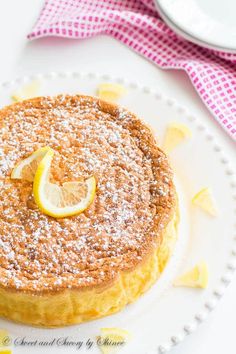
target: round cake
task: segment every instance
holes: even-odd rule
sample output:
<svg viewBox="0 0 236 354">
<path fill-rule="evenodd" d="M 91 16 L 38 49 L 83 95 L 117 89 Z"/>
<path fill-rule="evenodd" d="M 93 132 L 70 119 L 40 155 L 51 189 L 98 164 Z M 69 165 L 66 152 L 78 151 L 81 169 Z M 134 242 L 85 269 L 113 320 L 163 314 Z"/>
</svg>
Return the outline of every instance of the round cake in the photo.
<svg viewBox="0 0 236 354">
<path fill-rule="evenodd" d="M 172 178 L 172 172 L 165 154 L 158 146 L 151 129 L 132 113 L 125 109 L 94 97 L 75 95 L 61 95 L 54 97 L 41 97 L 24 101 L 7 106 L 0 111 L 0 157 L 0 316 L 20 322 L 41 326 L 53 327 L 78 323 L 108 315 L 118 311 L 138 298 L 157 280 L 172 252 L 177 236 L 178 211 L 176 194 Z M 59 219 L 43 214 L 36 205 L 32 191 L 32 182 L 11 179 L 11 172 L 15 165 L 38 149 L 49 145 L 55 152 L 51 168 L 51 174 L 54 182 L 59 184 L 66 181 L 86 179 L 92 175 L 95 176 L 97 187 L 93 203 L 81 214 Z"/>
</svg>

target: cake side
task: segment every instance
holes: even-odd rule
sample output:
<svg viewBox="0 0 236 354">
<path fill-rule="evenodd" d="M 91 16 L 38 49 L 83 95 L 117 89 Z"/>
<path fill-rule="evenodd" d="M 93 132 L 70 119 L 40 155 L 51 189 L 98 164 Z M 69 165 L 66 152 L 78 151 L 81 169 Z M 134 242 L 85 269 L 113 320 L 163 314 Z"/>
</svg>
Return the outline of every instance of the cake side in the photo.
<svg viewBox="0 0 236 354">
<path fill-rule="evenodd" d="M 179 219 L 178 212 L 178 208 L 163 232 L 163 237 L 164 245 L 157 248 L 137 267 L 132 271 L 121 272 L 112 284 L 97 288 L 93 288 L 86 290 L 74 290 L 68 289 L 62 292 L 51 294 L 34 295 L 18 291 L 7 291 L 4 289 L 0 289 L 0 316 L 15 321 L 42 327 L 58 327 L 68 325 L 76 324 L 113 314 L 123 309 L 126 305 L 135 301 L 156 282 L 172 254 L 177 238 L 177 228 Z"/>
</svg>

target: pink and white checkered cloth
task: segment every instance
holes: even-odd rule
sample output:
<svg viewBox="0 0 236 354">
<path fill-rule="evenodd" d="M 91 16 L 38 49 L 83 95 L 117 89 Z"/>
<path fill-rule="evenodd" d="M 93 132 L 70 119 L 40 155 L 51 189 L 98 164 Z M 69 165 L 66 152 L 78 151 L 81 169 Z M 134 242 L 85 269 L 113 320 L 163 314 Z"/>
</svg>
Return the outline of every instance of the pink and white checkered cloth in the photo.
<svg viewBox="0 0 236 354">
<path fill-rule="evenodd" d="M 57 36 L 82 39 L 100 34 L 107 34 L 116 38 L 164 69 L 184 69 L 198 93 L 215 118 L 232 138 L 236 140 L 236 55 L 209 50 L 193 44 L 176 35 L 160 18 L 155 8 L 154 0 L 46 0 L 37 22 L 28 38 L 33 39 L 45 36 Z"/>
</svg>

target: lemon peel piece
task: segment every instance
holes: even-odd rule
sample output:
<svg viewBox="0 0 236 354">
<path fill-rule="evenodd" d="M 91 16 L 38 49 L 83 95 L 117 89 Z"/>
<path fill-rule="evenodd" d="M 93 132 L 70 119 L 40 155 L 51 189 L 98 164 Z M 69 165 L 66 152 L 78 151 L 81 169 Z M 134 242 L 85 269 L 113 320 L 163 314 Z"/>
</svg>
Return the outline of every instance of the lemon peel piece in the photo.
<svg viewBox="0 0 236 354">
<path fill-rule="evenodd" d="M 173 122 L 168 125 L 166 131 L 163 146 L 163 150 L 167 153 L 169 153 L 177 146 L 183 141 L 192 136 L 192 133 L 190 129 L 185 125 L 180 123 L 174 122 Z"/>
<path fill-rule="evenodd" d="M 33 185 L 33 193 L 35 201 L 40 210 L 45 214 L 57 218 L 62 218 L 79 214 L 89 207 L 89 206 L 94 200 L 96 189 L 96 181 L 93 176 L 83 181 L 67 182 L 60 186 L 49 181 L 49 177 L 51 165 L 54 153 L 54 152 L 51 148 L 39 163 L 35 175 Z"/>
<path fill-rule="evenodd" d="M 193 267 L 192 269 L 176 278 L 173 284 L 175 286 L 181 286 L 197 288 L 206 288 L 208 284 L 208 269 L 207 265 L 205 261 L 203 261 Z"/>
<path fill-rule="evenodd" d="M 117 353 L 119 349 L 123 347 L 131 338 L 131 335 L 129 331 L 119 328 L 101 328 L 101 335 L 97 337 L 97 343 L 102 353 L 103 354 L 113 354 Z"/>
<path fill-rule="evenodd" d="M 29 156 L 26 158 L 20 161 L 14 168 L 11 174 L 11 179 L 21 179 L 26 180 L 30 182 L 33 182 L 34 176 L 38 165 L 41 160 L 45 155 L 51 148 L 47 146 L 38 149 Z"/>
<path fill-rule="evenodd" d="M 0 348 L 9 344 L 9 342 L 10 338 L 9 333 L 8 331 L 4 329 L 0 329 Z"/>
<path fill-rule="evenodd" d="M 39 90 L 41 85 L 39 81 L 37 80 L 35 80 L 27 84 L 20 89 L 15 92 L 11 95 L 11 97 L 15 102 L 19 102 L 26 99 L 32 98 L 38 96 Z"/>
<path fill-rule="evenodd" d="M 199 207 L 212 216 L 216 216 L 217 214 L 217 210 L 211 192 L 209 188 L 202 188 L 199 192 L 195 194 L 195 195 L 192 199 L 192 204 L 197 206 Z"/>
<path fill-rule="evenodd" d="M 119 84 L 111 83 L 101 83 L 98 87 L 98 97 L 104 100 L 108 101 L 115 102 L 121 97 L 125 94 L 127 93 L 127 91 L 125 87 Z"/>
</svg>

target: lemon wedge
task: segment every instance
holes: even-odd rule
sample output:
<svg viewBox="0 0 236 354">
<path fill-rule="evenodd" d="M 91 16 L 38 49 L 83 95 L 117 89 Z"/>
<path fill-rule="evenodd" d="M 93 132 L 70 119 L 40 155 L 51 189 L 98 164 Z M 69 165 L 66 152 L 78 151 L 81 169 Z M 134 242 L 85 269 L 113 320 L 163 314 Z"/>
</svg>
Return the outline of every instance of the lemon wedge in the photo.
<svg viewBox="0 0 236 354">
<path fill-rule="evenodd" d="M 120 348 L 124 346 L 131 337 L 130 333 L 126 330 L 118 328 L 101 328 L 101 334 L 97 339 L 97 343 L 100 349 L 103 354 L 115 354 Z"/>
<path fill-rule="evenodd" d="M 173 149 L 183 141 L 188 138 L 192 137 L 192 133 L 188 127 L 183 124 L 178 123 L 176 122 L 172 122 L 167 128 L 164 140 L 163 148 L 166 153 L 170 153 Z"/>
<path fill-rule="evenodd" d="M 0 348 L 0 354 L 12 354 L 12 351 L 9 349 L 1 350 Z"/>
<path fill-rule="evenodd" d="M 13 93 L 11 97 L 16 102 L 23 101 L 21 100 L 32 98 L 37 96 L 40 88 L 40 82 L 37 80 L 35 80 L 31 82 L 23 87 L 19 90 Z"/>
<path fill-rule="evenodd" d="M 101 83 L 98 87 L 98 97 L 105 100 L 113 102 L 117 101 L 120 97 L 124 95 L 127 91 L 123 86 L 119 84 L 109 83 Z"/>
<path fill-rule="evenodd" d="M 197 288 L 206 288 L 208 284 L 208 269 L 207 265 L 204 261 L 196 265 L 190 270 L 177 278 L 174 282 L 174 286 L 183 286 Z"/>
<path fill-rule="evenodd" d="M 68 182 L 63 183 L 61 186 L 54 184 L 49 181 L 50 168 L 54 153 L 54 152 L 51 148 L 39 163 L 34 177 L 33 190 L 34 198 L 37 205 L 42 212 L 52 217 L 61 218 L 78 214 L 84 211 L 92 202 L 95 196 L 96 186 L 96 182 L 94 177 L 91 177 L 84 181 Z"/>
<path fill-rule="evenodd" d="M 212 197 L 211 192 L 209 188 L 203 188 L 192 198 L 192 202 L 193 204 L 198 206 L 208 213 L 209 214 L 213 216 L 216 216 L 217 214 L 217 210 L 215 206 L 215 204 Z"/>
<path fill-rule="evenodd" d="M 38 164 L 50 149 L 51 148 L 47 146 L 37 150 L 29 156 L 26 158 L 22 160 L 16 165 L 11 174 L 11 178 L 14 179 L 21 179 L 26 180 L 30 182 L 33 182 L 34 177 Z"/>
<path fill-rule="evenodd" d="M 8 345 L 10 340 L 9 332 L 8 331 L 4 329 L 0 329 L 0 347 Z"/>
</svg>

